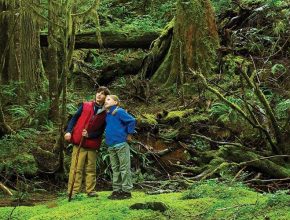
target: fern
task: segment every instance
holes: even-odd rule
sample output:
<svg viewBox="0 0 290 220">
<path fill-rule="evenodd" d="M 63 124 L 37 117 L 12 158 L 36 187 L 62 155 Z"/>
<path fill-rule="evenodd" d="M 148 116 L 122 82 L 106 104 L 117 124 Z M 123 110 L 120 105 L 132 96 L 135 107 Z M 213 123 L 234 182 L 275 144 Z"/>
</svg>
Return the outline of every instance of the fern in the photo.
<svg viewBox="0 0 290 220">
<path fill-rule="evenodd" d="M 289 111 L 290 107 L 290 99 L 285 99 L 287 100 L 283 100 L 279 103 L 277 105 L 275 109 L 276 115 L 278 118 L 279 119 L 283 119 L 287 118 L 287 111 Z"/>
<path fill-rule="evenodd" d="M 287 70 L 283 64 L 275 64 L 271 69 L 272 74 L 283 73 L 285 73 Z"/>
<path fill-rule="evenodd" d="M 210 115 L 215 118 L 217 119 L 215 120 L 225 123 L 231 121 L 237 121 L 239 117 L 238 116 L 237 112 L 231 108 L 227 105 L 223 103 L 218 102 L 213 104 L 210 110 Z M 236 104 L 240 106 L 242 105 L 242 101 L 241 99 L 237 99 L 230 97 L 227 99 L 231 102 Z"/>
<path fill-rule="evenodd" d="M 12 105 L 9 109 L 8 107 L 8 112 L 12 115 L 14 120 L 16 121 L 24 119 L 28 117 L 29 117 L 29 113 L 23 106 L 17 105 Z"/>
</svg>

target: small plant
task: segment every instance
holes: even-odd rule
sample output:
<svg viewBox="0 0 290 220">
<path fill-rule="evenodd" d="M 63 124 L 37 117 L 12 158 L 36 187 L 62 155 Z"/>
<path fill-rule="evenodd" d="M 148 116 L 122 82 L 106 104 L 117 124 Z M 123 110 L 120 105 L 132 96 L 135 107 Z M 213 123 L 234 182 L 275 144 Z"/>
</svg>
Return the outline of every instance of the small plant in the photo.
<svg viewBox="0 0 290 220">
<path fill-rule="evenodd" d="M 290 205 L 290 201 L 289 190 L 280 190 L 273 194 L 270 194 L 267 203 L 267 205 L 272 207 L 273 206 L 288 206 Z"/>
<path fill-rule="evenodd" d="M 218 121 L 225 123 L 231 121 L 238 121 L 239 117 L 238 113 L 230 107 L 227 105 L 223 103 L 218 102 L 213 104 L 210 110 L 210 115 L 216 119 Z M 227 99 L 231 102 L 236 104 L 240 106 L 242 105 L 242 101 L 243 100 L 230 97 Z"/>
<path fill-rule="evenodd" d="M 275 64 L 271 69 L 272 74 L 274 74 L 274 75 L 278 73 L 282 73 L 282 74 L 286 73 L 287 70 L 283 64 Z"/>
<path fill-rule="evenodd" d="M 275 108 L 276 116 L 280 119 L 286 119 L 288 115 L 287 112 L 289 111 L 290 107 L 290 99 L 286 99 L 284 100 L 283 100 L 276 105 L 276 110 Z"/>
</svg>

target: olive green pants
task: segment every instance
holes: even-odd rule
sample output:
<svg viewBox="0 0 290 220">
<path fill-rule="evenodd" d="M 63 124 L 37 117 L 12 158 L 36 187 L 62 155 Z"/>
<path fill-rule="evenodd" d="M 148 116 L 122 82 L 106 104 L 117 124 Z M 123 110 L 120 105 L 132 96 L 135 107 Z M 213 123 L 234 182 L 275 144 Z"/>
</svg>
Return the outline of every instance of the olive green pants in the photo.
<svg viewBox="0 0 290 220">
<path fill-rule="evenodd" d="M 97 155 L 96 150 L 90 149 L 81 148 L 80 150 L 76 172 L 75 180 L 73 188 L 73 194 L 79 193 L 81 189 L 83 177 L 85 176 L 85 185 L 86 193 L 89 193 L 95 191 L 96 181 L 96 157 Z M 69 177 L 68 188 L 68 194 L 70 191 L 73 177 L 76 158 L 77 150 L 78 146 L 74 146 L 73 149 L 72 158 Z"/>
<path fill-rule="evenodd" d="M 124 143 L 124 145 L 117 147 L 109 147 L 108 151 L 109 151 L 111 165 L 113 173 L 113 191 L 118 191 L 123 190 L 121 191 L 129 192 L 133 188 L 132 181 L 131 172 L 130 151 L 130 147 L 128 143 Z"/>
</svg>

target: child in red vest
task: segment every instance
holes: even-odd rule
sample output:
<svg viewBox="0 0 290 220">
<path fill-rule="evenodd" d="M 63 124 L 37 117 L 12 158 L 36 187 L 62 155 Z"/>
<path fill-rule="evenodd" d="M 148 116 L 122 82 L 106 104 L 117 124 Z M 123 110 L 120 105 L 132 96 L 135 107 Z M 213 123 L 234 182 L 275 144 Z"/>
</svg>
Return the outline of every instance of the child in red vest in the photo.
<svg viewBox="0 0 290 220">
<path fill-rule="evenodd" d="M 83 175 L 86 179 L 86 192 L 88 196 L 97 196 L 95 189 L 96 183 L 96 157 L 97 155 L 96 150 L 100 147 L 102 139 L 102 135 L 105 128 L 105 124 L 106 112 L 103 106 L 106 96 L 110 94 L 110 91 L 105 87 L 99 87 L 96 92 L 95 101 L 85 102 L 81 105 L 76 113 L 72 118 L 69 123 L 64 137 L 66 141 L 72 142 L 74 145 L 70 170 L 68 186 L 68 193 L 70 193 L 72 182 L 74 170 L 76 169 L 75 181 L 73 185 L 73 195 L 80 192 L 82 183 Z M 85 138 L 80 149 L 80 153 L 79 153 L 77 166 L 75 169 L 75 163 L 78 146 L 81 142 L 82 136 Z"/>
</svg>

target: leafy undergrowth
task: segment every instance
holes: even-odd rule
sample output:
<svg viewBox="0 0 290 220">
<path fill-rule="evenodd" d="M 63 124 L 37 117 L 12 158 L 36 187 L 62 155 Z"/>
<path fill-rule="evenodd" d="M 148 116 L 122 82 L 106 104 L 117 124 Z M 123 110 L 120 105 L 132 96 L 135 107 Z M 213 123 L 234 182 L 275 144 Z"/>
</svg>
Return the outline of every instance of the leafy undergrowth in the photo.
<svg viewBox="0 0 290 220">
<path fill-rule="evenodd" d="M 290 197 L 286 191 L 281 191 L 274 194 L 261 194 L 253 191 L 240 184 L 232 184 L 218 183 L 213 180 L 203 182 L 199 182 L 193 185 L 189 190 L 182 192 L 154 195 L 147 195 L 143 192 L 133 192 L 133 198 L 128 200 L 110 200 L 106 198 L 111 192 L 99 192 L 99 198 L 88 198 L 82 194 L 69 203 L 65 197 L 61 197 L 57 200 L 32 207 L 21 206 L 16 208 L 12 214 L 12 219 L 87 219 L 147 219 L 244 219 L 290 219 Z M 136 203 L 145 203 L 148 202 L 163 202 L 169 208 L 163 212 L 146 209 L 133 210 L 129 207 Z M 14 207 L 4 207 L 0 209 L 0 219 L 7 219 Z"/>
</svg>

